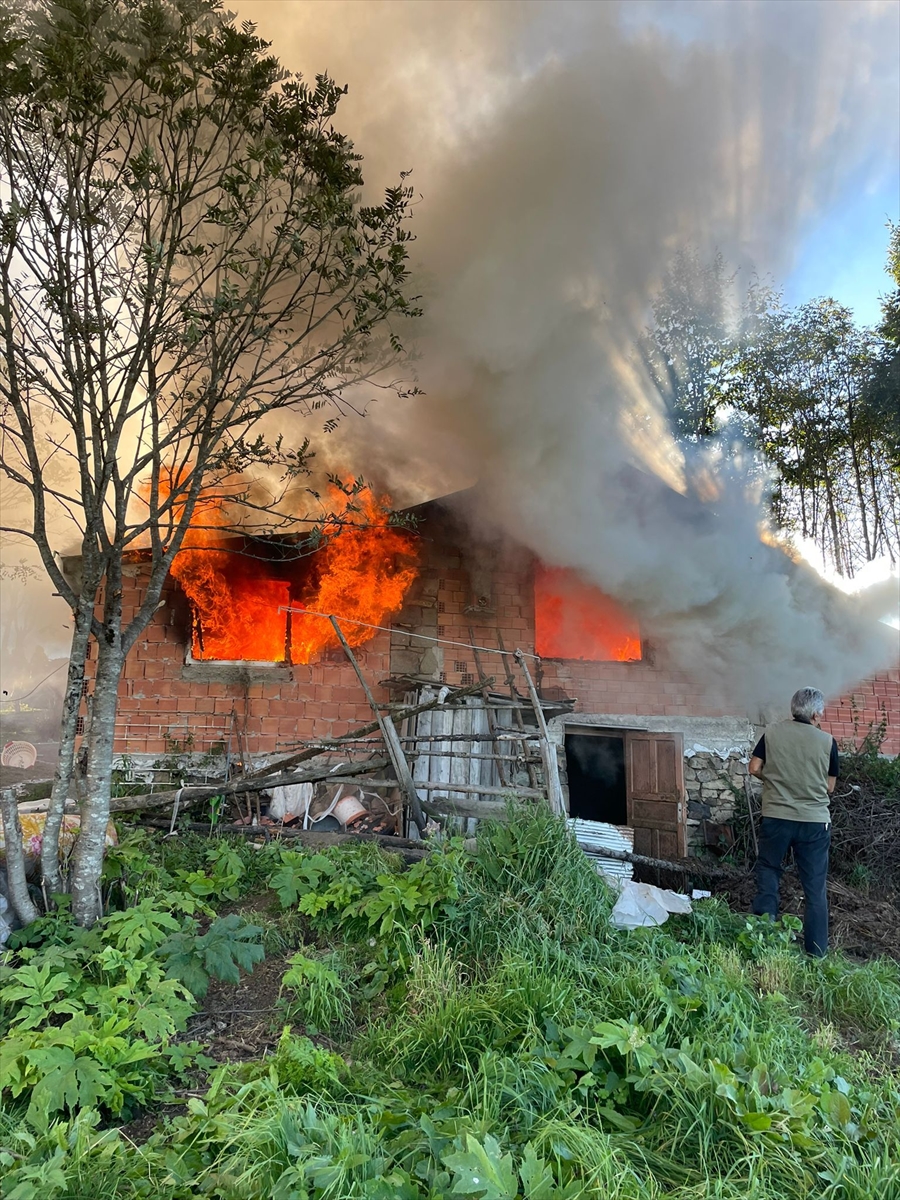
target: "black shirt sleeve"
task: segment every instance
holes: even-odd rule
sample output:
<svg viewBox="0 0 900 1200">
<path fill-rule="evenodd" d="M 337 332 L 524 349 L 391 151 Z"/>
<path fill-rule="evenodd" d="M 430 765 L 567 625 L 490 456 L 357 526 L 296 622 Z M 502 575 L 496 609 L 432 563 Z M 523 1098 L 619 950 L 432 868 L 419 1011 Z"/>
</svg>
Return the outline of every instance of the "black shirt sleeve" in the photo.
<svg viewBox="0 0 900 1200">
<path fill-rule="evenodd" d="M 766 761 L 765 735 L 763 734 L 760 738 L 756 746 L 752 752 L 752 756 L 759 758 L 764 762 Z"/>
<path fill-rule="evenodd" d="M 838 744 L 833 737 L 832 742 L 828 772 L 829 777 L 837 778 L 840 772 Z"/>
</svg>

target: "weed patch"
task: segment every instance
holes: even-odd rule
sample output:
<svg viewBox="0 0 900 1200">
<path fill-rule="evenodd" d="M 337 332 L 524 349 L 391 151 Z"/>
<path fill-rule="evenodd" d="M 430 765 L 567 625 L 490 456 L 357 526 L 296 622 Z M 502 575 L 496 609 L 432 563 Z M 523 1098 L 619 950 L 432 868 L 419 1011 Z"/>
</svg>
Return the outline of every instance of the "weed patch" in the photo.
<svg viewBox="0 0 900 1200">
<path fill-rule="evenodd" d="M 259 1200 L 589 1200 L 865 1200 L 900 1197 L 900 1080 L 893 1065 L 900 1013 L 900 975 L 887 959 L 856 965 L 837 954 L 809 963 L 796 948 L 796 923 L 742 918 L 714 899 L 660 928 L 618 933 L 607 922 L 614 898 L 559 821 L 539 811 L 484 830 L 474 857 L 451 843 L 406 871 L 399 860 L 371 846 L 314 853 L 193 844 L 159 847 L 142 835 L 122 839 L 113 894 L 123 905 L 90 933 L 73 929 L 64 912 L 22 934 L 0 974 L 5 1112 L 0 1113 L 0 1195 L 6 1200 Z M 216 1065 L 188 1038 L 220 1015 L 237 1012 L 264 946 L 274 957 L 263 963 L 266 1039 Z M 115 1122 L 165 1103 L 160 1126 L 136 1146 Z M 234 909 L 255 893 L 248 878 L 281 908 L 275 916 L 248 902 L 255 924 Z"/>
</svg>

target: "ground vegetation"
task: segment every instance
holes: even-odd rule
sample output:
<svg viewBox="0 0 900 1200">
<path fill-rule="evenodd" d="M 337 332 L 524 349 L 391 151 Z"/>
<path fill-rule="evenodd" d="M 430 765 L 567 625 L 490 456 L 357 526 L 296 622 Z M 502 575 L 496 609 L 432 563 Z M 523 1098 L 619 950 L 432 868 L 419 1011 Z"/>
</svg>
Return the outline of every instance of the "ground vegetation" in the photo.
<svg viewBox="0 0 900 1200">
<path fill-rule="evenodd" d="M 19 934 L 0 972 L 0 1020 L 5 1038 L 0 1087 L 0 1194 L 7 1200 L 256 1200 L 395 1200 L 559 1200 L 603 1196 L 615 1200 L 863 1200 L 900 1198 L 900 969 L 895 961 L 806 960 L 796 947 L 796 918 L 776 924 L 736 913 L 715 897 L 659 928 L 623 933 L 610 928 L 613 895 L 559 820 L 539 810 L 480 828 L 476 853 L 451 840 L 408 869 L 397 858 L 371 845 L 316 853 L 217 839 L 128 833 L 106 862 L 105 916 L 87 931 L 59 910 Z"/>
</svg>

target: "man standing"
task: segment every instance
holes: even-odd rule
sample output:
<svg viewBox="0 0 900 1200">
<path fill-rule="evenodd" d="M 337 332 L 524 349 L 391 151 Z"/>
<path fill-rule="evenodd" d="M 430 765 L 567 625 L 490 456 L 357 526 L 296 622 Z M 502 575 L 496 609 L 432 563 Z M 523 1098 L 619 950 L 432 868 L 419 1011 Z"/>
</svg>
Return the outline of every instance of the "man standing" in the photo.
<svg viewBox="0 0 900 1200">
<path fill-rule="evenodd" d="M 805 898 L 804 933 L 806 953 L 816 957 L 824 956 L 828 948 L 827 877 L 831 831 L 829 798 L 834 789 L 840 769 L 836 739 L 818 728 L 825 705 L 823 693 L 815 688 L 801 688 L 791 699 L 792 720 L 768 727 L 754 749 L 748 771 L 763 780 L 762 813 L 756 869 L 757 893 L 752 906 L 754 914 L 778 917 L 779 888 L 786 851 L 792 847 Z"/>
</svg>

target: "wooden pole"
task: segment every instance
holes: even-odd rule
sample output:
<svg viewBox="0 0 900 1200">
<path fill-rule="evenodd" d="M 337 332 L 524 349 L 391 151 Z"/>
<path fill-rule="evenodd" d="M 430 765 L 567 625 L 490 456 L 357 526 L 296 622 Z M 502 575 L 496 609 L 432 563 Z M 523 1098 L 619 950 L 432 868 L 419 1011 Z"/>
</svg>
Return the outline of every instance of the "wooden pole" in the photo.
<svg viewBox="0 0 900 1200">
<path fill-rule="evenodd" d="M 533 704 L 537 723 L 546 779 L 547 795 L 553 812 L 564 815 L 564 805 L 555 748 L 551 743 L 539 696 L 521 650 L 517 648 L 515 655 L 524 675 Z"/>
<path fill-rule="evenodd" d="M 424 834 L 426 823 L 414 782 L 395 727 L 392 720 L 382 714 L 353 652 L 342 631 L 336 618 L 331 616 L 330 621 L 356 674 L 379 725 L 388 753 L 393 765 L 401 792 L 409 806 L 412 817 L 420 832 Z"/>
<path fill-rule="evenodd" d="M 498 645 L 501 651 L 501 659 L 510 693 L 513 717 L 517 727 L 521 734 L 525 735 L 525 728 L 520 706 L 518 702 L 514 678 L 505 649 L 502 633 L 498 627 L 497 632 Z M 530 761 L 526 764 L 531 787 L 537 787 L 537 776 L 534 764 Z"/>
<path fill-rule="evenodd" d="M 475 643 L 474 628 L 469 626 L 470 641 L 472 645 L 474 660 L 479 679 L 482 685 L 482 693 L 485 703 L 486 718 L 489 732 L 493 738 L 495 751 L 500 750 L 496 739 L 497 731 L 496 724 L 489 701 L 489 685 L 483 669 L 480 653 Z M 511 782 L 504 760 L 497 758 L 497 771 L 501 785 L 508 786 Z"/>
</svg>

